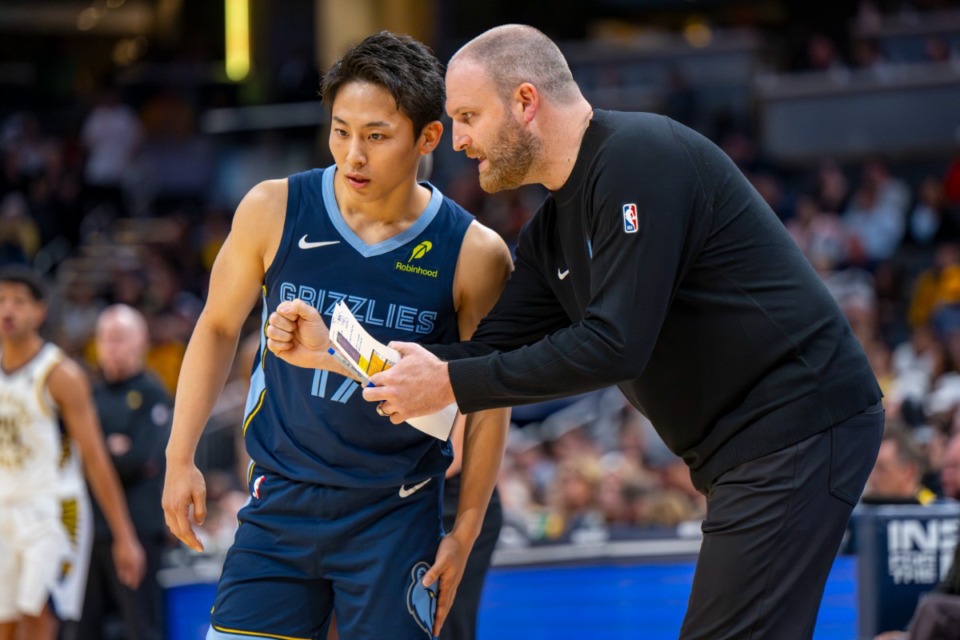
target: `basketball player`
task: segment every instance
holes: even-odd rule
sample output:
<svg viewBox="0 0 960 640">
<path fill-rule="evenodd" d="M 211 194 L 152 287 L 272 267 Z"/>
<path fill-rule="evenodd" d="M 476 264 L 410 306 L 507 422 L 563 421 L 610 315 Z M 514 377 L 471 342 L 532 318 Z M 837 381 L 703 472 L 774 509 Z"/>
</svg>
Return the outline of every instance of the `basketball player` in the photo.
<svg viewBox="0 0 960 640">
<path fill-rule="evenodd" d="M 211 274 L 208 300 L 188 346 L 179 383 L 167 460 L 163 505 L 168 526 L 179 539 L 196 550 L 203 549 L 191 526 L 206 517 L 204 480 L 194 461 L 197 442 L 229 369 L 242 324 L 260 296 L 265 330 L 269 314 L 280 308 L 308 322 L 329 316 L 334 303 L 344 301 L 369 332 L 384 342 L 402 337 L 419 342 L 444 342 L 468 337 L 499 295 L 513 265 L 505 243 L 432 186 L 415 182 L 418 161 L 438 144 L 442 131 L 443 79 L 439 63 L 421 43 L 385 32 L 369 37 L 349 51 L 324 77 L 322 95 L 331 112 L 330 148 L 336 165 L 258 184 L 243 199 Z M 252 501 L 240 511 L 237 537 L 227 556 L 211 616 L 210 640 L 257 637 L 324 638 L 334 610 L 341 638 L 409 640 L 436 636 L 450 607 L 489 500 L 504 449 L 508 412 L 497 410 L 470 415 L 465 428 L 462 481 L 456 524 L 441 541 L 442 478 L 451 458 L 451 446 L 406 424 L 395 425 L 360 396 L 359 386 L 330 356 L 311 370 L 291 366 L 267 351 L 263 334 L 242 428 L 253 463 L 248 474 Z"/>
<path fill-rule="evenodd" d="M 42 340 L 38 332 L 45 316 L 44 289 L 41 279 L 26 267 L 10 266 L 0 269 L 0 576 L 0 640 L 11 640 L 19 620 L 25 638 L 40 640 L 54 640 L 57 624 L 47 604 L 54 584 L 59 578 L 71 550 L 61 516 L 60 462 L 65 450 L 58 420 L 62 419 L 68 437 L 77 445 L 91 490 L 103 510 L 114 536 L 113 552 L 119 578 L 126 585 L 134 589 L 142 578 L 145 559 L 132 525 L 120 485 L 104 447 L 85 372 L 55 346 Z"/>
</svg>

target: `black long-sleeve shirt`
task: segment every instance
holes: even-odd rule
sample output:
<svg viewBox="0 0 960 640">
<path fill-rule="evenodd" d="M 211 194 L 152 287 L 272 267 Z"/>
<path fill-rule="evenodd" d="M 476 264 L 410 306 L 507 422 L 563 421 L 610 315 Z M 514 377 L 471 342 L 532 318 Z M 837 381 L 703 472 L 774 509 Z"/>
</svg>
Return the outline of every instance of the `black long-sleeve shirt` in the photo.
<svg viewBox="0 0 960 640">
<path fill-rule="evenodd" d="M 502 296 L 469 342 L 430 349 L 449 362 L 450 377 L 459 407 L 466 412 L 556 398 L 616 384 L 639 410 L 648 416 L 668 446 L 689 464 L 696 486 L 704 488 L 723 471 L 809 437 L 879 401 L 881 393 L 862 350 L 832 297 L 775 215 L 729 158 L 705 137 L 665 117 L 650 114 L 595 111 L 570 178 L 558 191 L 551 193 L 520 236 L 515 270 Z"/>
<path fill-rule="evenodd" d="M 164 466 L 164 448 L 169 434 L 172 402 L 162 385 L 154 376 L 141 372 L 123 381 L 99 384 L 94 391 L 94 400 L 105 438 L 116 435 L 129 437 L 129 448 L 121 453 L 110 452 L 111 458 L 123 486 L 131 518 L 139 536 L 157 536 L 166 532 L 161 501 Z M 95 531 L 97 539 L 110 540 L 111 536 L 105 518 L 99 508 L 94 504 Z"/>
</svg>

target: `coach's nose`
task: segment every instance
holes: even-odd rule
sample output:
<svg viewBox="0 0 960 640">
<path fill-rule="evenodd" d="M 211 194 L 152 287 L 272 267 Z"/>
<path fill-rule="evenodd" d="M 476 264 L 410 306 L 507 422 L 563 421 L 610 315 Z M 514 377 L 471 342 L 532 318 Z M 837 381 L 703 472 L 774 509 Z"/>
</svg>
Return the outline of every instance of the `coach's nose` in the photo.
<svg viewBox="0 0 960 640">
<path fill-rule="evenodd" d="M 452 130 L 452 143 L 455 151 L 462 151 L 470 146 L 471 140 L 468 134 L 464 130 L 464 125 L 454 122 Z"/>
</svg>

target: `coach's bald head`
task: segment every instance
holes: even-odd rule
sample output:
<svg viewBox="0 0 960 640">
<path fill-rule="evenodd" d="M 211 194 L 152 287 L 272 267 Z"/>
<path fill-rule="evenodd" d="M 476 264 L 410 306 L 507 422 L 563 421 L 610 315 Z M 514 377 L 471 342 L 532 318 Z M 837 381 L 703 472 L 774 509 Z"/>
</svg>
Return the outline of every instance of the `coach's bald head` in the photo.
<svg viewBox="0 0 960 640">
<path fill-rule="evenodd" d="M 581 95 L 564 56 L 555 43 L 539 30 L 526 25 L 509 24 L 496 27 L 481 34 L 462 47 L 451 59 L 448 65 L 448 73 L 460 64 L 478 65 L 485 69 L 494 82 L 501 98 L 508 99 L 519 84 L 527 82 L 535 86 L 548 99 L 561 104 L 576 101 Z"/>
</svg>

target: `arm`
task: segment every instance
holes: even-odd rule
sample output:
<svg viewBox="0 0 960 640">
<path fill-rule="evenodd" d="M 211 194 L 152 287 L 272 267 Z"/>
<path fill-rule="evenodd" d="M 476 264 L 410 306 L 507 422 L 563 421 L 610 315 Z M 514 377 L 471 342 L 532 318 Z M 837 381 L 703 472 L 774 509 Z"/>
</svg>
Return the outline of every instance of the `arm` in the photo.
<svg viewBox="0 0 960 640">
<path fill-rule="evenodd" d="M 433 634 L 438 635 L 451 607 L 471 549 L 479 533 L 497 478 L 504 451 L 510 415 L 509 409 L 495 409 L 468 415 L 463 429 L 461 487 L 456 518 L 452 531 L 445 536 L 438 550 L 436 560 L 424 578 L 426 587 L 439 579 L 439 599 Z M 482 318 L 496 301 L 511 270 L 512 262 L 505 244 L 495 233 L 474 222 L 468 230 L 461 251 L 454 283 L 455 296 L 459 302 L 457 312 L 460 335 L 464 339 L 469 338 Z"/>
<path fill-rule="evenodd" d="M 647 366 L 678 285 L 698 248 L 689 238 L 708 234 L 709 216 L 693 221 L 701 211 L 711 211 L 714 205 L 686 145 L 673 136 L 670 143 L 659 142 L 655 148 L 635 152 L 632 136 L 624 136 L 619 149 L 602 156 L 587 187 L 591 209 L 584 212 L 593 251 L 590 263 L 590 296 L 582 319 L 523 349 L 449 362 L 448 372 L 458 405 L 463 412 L 551 399 L 602 388 L 639 377 Z M 625 234 L 621 207 L 626 203 L 637 203 L 639 231 Z M 703 151 L 710 161 L 720 165 L 719 151 Z M 624 162 L 627 153 L 634 161 Z M 651 168 L 637 171 L 637 166 Z"/>
<path fill-rule="evenodd" d="M 515 269 L 509 277 L 509 281 L 491 310 L 482 320 L 469 341 L 444 345 L 424 345 L 426 349 L 444 361 L 484 355 L 498 351 L 510 351 L 536 342 L 546 336 L 570 324 L 570 319 L 548 283 L 544 280 L 543 271 L 537 263 L 534 254 L 540 241 L 533 238 L 533 229 L 536 219 L 525 227 L 521 235 Z M 545 212 L 539 211 L 536 216 L 542 216 Z"/>
<path fill-rule="evenodd" d="M 263 182 L 252 189 L 238 206 L 231 230 L 212 267 L 208 297 L 185 353 L 178 384 L 171 435 L 166 448 L 167 465 L 162 503 L 167 526 L 176 537 L 195 550 L 202 551 L 202 545 L 194 533 L 190 520 L 190 508 L 195 523 L 202 524 L 206 514 L 206 492 L 204 480 L 194 461 L 195 454 L 203 429 L 230 370 L 243 324 L 259 297 L 264 275 L 276 252 L 282 231 L 286 207 L 287 185 L 285 180 Z"/>
<path fill-rule="evenodd" d="M 91 398 L 91 389 L 86 375 L 76 363 L 66 359 L 51 372 L 48 382 L 49 391 L 59 410 L 68 434 L 78 445 L 89 486 L 107 521 L 114 539 L 112 551 L 118 577 L 121 583 L 132 589 L 137 587 L 144 575 L 146 559 L 128 512 L 126 500 L 119 479 L 106 451 L 101 430 Z"/>
</svg>

